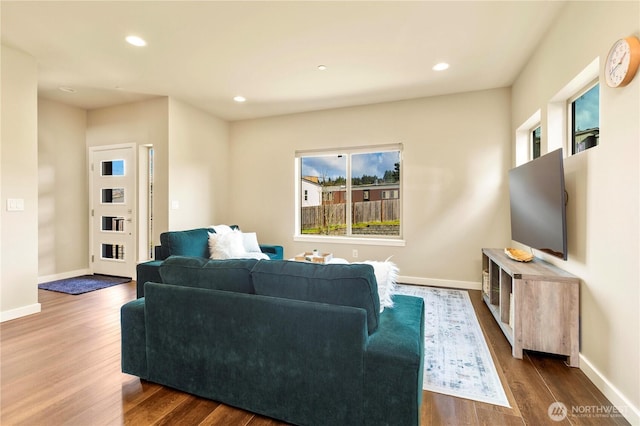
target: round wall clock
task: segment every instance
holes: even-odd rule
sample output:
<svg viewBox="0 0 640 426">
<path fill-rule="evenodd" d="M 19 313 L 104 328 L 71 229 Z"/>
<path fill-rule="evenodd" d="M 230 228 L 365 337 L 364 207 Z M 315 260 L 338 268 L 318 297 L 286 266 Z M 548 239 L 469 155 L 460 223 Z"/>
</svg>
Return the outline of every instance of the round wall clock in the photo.
<svg viewBox="0 0 640 426">
<path fill-rule="evenodd" d="M 640 40 L 634 36 L 629 36 L 614 43 L 608 54 L 605 65 L 605 78 L 607 85 L 614 88 L 625 86 L 631 82 L 637 72 L 640 61 Z"/>
</svg>

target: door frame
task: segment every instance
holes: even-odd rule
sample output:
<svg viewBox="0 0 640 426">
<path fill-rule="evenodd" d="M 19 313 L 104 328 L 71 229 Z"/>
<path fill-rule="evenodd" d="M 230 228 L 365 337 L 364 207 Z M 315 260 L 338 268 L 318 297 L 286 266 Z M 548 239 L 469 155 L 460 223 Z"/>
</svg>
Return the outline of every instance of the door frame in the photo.
<svg viewBox="0 0 640 426">
<path fill-rule="evenodd" d="M 155 177 L 153 175 L 154 171 L 150 162 L 150 153 L 154 148 L 154 144 L 143 144 L 138 146 L 138 159 L 137 163 L 138 167 L 137 174 L 138 178 L 137 211 L 138 212 L 137 233 L 138 254 L 137 261 L 142 262 L 153 260 L 154 254 L 150 248 L 155 245 L 153 237 L 153 212 L 152 185 Z"/>
<path fill-rule="evenodd" d="M 96 218 L 93 214 L 94 200 L 95 196 L 93 190 L 94 184 L 93 170 L 94 166 L 93 161 L 95 151 L 101 151 L 130 148 L 132 153 L 136 171 L 133 175 L 133 207 L 135 214 L 136 221 L 137 223 L 138 195 L 138 155 L 137 143 L 121 143 L 123 144 L 103 145 L 89 146 L 87 152 L 88 158 L 87 162 L 88 166 L 89 182 L 89 209 L 88 213 L 89 217 L 89 251 L 88 255 L 89 269 L 92 274 L 94 273 L 94 266 L 93 257 L 100 254 L 93 253 L 93 249 L 95 240 L 95 234 Z M 133 237 L 135 254 L 129 272 L 131 277 L 135 280 L 138 255 L 138 223 L 135 224 Z"/>
</svg>

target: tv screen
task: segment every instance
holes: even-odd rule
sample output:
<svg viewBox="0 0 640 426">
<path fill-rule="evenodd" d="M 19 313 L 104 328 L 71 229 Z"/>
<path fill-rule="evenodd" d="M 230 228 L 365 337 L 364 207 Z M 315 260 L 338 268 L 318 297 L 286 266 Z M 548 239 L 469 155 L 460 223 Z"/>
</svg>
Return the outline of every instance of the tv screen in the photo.
<svg viewBox="0 0 640 426">
<path fill-rule="evenodd" d="M 527 246 L 566 260 L 568 255 L 566 225 L 566 205 L 562 148 L 558 149 L 509 171 L 509 181 L 511 224 L 511 239 Z"/>
</svg>

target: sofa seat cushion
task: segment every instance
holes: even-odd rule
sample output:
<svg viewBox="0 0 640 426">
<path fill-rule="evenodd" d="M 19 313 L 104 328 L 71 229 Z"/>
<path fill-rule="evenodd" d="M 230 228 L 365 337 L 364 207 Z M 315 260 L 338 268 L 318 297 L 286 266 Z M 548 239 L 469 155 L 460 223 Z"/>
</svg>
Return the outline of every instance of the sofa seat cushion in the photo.
<svg viewBox="0 0 640 426">
<path fill-rule="evenodd" d="M 373 333 L 378 327 L 380 311 L 380 304 L 373 266 L 365 264 L 333 264 L 323 265 L 281 260 L 283 261 L 259 261 L 250 273 L 256 294 L 260 295 L 362 308 L 367 312 L 367 325 L 369 334 Z"/>
<path fill-rule="evenodd" d="M 163 283 L 168 284 L 217 290 L 230 291 L 253 294 L 254 290 L 250 273 L 258 260 L 252 259 L 211 260 L 198 257 L 176 256 L 171 256 L 163 262 L 160 268 L 160 274 Z"/>
</svg>

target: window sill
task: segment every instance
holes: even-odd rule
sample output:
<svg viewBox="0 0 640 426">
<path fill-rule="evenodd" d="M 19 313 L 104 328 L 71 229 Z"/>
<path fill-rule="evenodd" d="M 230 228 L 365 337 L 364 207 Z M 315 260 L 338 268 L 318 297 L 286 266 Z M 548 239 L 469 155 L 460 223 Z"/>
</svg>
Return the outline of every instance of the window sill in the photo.
<svg viewBox="0 0 640 426">
<path fill-rule="evenodd" d="M 302 235 L 298 234 L 293 237 L 294 241 L 299 242 L 318 242 L 325 243 L 348 244 L 353 244 L 377 246 L 392 246 L 403 247 L 407 244 L 404 239 L 391 238 L 359 237 L 333 236 Z"/>
</svg>

